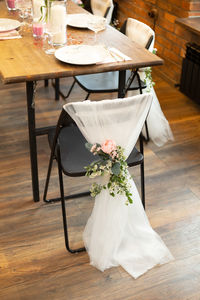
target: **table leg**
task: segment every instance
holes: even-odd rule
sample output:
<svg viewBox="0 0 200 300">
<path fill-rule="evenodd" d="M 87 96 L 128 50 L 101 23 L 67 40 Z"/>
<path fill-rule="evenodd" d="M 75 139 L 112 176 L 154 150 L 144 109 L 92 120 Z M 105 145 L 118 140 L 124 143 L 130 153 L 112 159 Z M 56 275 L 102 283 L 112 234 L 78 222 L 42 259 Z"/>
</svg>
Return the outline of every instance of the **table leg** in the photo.
<svg viewBox="0 0 200 300">
<path fill-rule="evenodd" d="M 55 80 L 55 100 L 59 100 L 59 98 L 60 92 L 59 94 L 60 88 L 60 80 L 61 79 L 57 78 Z"/>
<path fill-rule="evenodd" d="M 39 189 L 38 172 L 37 151 L 36 137 L 35 124 L 35 106 L 34 99 L 36 83 L 31 81 L 26 83 L 26 87 L 27 105 L 28 119 L 29 139 L 30 154 L 31 168 L 32 182 L 32 186 L 33 196 L 34 202 L 38 202 L 40 200 L 39 197 Z"/>
<path fill-rule="evenodd" d="M 126 72 L 124 69 L 123 71 L 119 71 L 119 75 L 118 88 L 118 98 L 124 98 L 125 96 L 125 91 L 124 93 L 125 88 L 126 78 Z"/>
</svg>

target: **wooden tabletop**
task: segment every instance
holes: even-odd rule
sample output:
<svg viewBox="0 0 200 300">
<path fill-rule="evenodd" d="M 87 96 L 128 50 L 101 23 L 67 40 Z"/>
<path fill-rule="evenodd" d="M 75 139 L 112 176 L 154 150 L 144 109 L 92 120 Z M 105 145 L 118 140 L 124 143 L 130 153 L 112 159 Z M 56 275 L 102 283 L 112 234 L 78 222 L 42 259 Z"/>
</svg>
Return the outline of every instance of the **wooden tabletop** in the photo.
<svg viewBox="0 0 200 300">
<path fill-rule="evenodd" d="M 52 55 L 47 55 L 42 48 L 42 42 L 38 42 L 34 40 L 31 33 L 27 34 L 22 39 L 4 40 L 0 41 L 0 77 L 3 83 L 11 83 L 31 81 L 45 79 L 67 77 L 76 75 L 96 73 L 117 70 L 123 70 L 136 67 L 154 66 L 163 64 L 163 60 L 141 47 L 136 43 L 132 42 L 124 35 L 117 30 L 110 26 L 107 26 L 106 30 L 102 31 L 97 34 L 97 43 L 103 43 L 107 46 L 116 48 L 133 59 L 131 61 L 119 62 L 86 66 L 76 66 L 60 62 Z M 85 29 L 77 29 L 67 26 L 68 37 L 74 37 L 77 43 L 86 44 L 92 44 L 94 41 L 94 34 L 92 31 Z M 0 2 L 0 17 L 6 18 L 19 19 L 17 12 L 12 13 L 7 10 L 4 2 Z M 69 0 L 67 6 L 68 13 L 84 13 L 84 10 Z"/>
<path fill-rule="evenodd" d="M 200 16 L 196 16 L 198 17 L 181 18 L 176 19 L 176 23 L 182 26 L 188 30 L 196 34 L 200 35 Z"/>
</svg>

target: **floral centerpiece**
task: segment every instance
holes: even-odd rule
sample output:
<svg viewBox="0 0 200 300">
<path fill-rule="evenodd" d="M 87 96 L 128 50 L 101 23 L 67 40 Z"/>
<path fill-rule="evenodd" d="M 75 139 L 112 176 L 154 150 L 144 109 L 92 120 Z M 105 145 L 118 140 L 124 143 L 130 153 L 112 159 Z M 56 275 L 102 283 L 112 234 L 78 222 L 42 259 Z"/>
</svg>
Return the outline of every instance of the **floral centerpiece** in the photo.
<svg viewBox="0 0 200 300">
<path fill-rule="evenodd" d="M 128 181 L 129 174 L 125 156 L 124 155 L 124 150 L 121 146 L 117 146 L 113 140 L 107 140 L 101 144 L 96 143 L 94 144 L 86 143 L 86 147 L 89 151 L 98 156 L 98 160 L 95 161 L 86 167 L 86 176 L 93 178 L 100 176 L 108 175 L 109 179 L 108 183 L 102 184 L 93 183 L 90 190 L 92 198 L 100 193 L 104 189 L 108 189 L 111 196 L 115 196 L 116 194 L 125 195 L 127 199 L 126 204 L 133 203 L 132 196 L 130 192 L 130 185 Z"/>
</svg>

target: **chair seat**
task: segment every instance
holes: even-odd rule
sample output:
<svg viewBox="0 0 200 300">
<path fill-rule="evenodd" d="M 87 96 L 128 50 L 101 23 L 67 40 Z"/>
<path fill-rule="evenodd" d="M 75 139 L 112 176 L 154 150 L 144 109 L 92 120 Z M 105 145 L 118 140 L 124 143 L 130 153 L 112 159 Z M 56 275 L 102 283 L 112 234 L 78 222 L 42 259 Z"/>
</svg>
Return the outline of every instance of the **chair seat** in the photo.
<svg viewBox="0 0 200 300">
<path fill-rule="evenodd" d="M 75 79 L 81 87 L 85 90 L 90 93 L 95 92 L 93 93 L 112 92 L 117 92 L 118 90 L 118 73 L 119 72 L 115 71 L 113 72 L 99 73 L 95 74 L 83 75 L 75 76 Z M 136 77 L 135 77 L 129 89 L 130 90 L 138 90 L 139 87 L 138 82 Z M 127 81 L 131 74 L 131 70 L 127 70 L 126 73 L 126 81 Z M 145 82 L 141 81 L 141 85 L 142 89 L 146 88 Z"/>
<path fill-rule="evenodd" d="M 99 158 L 87 150 L 85 146 L 86 140 L 83 136 L 78 127 L 74 126 L 69 127 L 64 127 L 61 131 L 59 137 L 59 142 L 61 158 L 61 162 L 63 171 L 66 175 L 73 177 L 80 176 L 84 176 L 86 172 L 84 168 L 86 166 Z M 134 148 L 127 160 L 128 166 L 134 166 L 140 164 L 143 160 L 143 155 Z M 54 128 L 49 132 L 48 136 L 50 147 L 52 146 L 55 132 Z"/>
</svg>

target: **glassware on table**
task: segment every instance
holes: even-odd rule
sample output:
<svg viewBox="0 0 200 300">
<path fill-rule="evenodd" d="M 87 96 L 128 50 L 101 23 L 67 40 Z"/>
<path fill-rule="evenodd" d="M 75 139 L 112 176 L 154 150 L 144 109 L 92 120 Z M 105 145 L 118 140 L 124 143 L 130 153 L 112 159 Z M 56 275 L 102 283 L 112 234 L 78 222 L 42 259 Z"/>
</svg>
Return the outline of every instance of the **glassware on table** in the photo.
<svg viewBox="0 0 200 300">
<path fill-rule="evenodd" d="M 44 43 L 45 41 L 44 49 L 46 54 L 54 54 L 55 50 L 56 50 L 56 46 L 54 42 L 55 40 L 56 35 L 60 34 L 59 33 L 59 28 L 57 27 L 52 27 L 50 24 L 46 23 L 45 28 L 45 32 Z"/>
<path fill-rule="evenodd" d="M 11 11 L 16 10 L 16 2 L 15 4 L 16 0 L 6 0 L 6 3 L 7 9 Z"/>
<path fill-rule="evenodd" d="M 41 39 L 43 37 L 45 24 L 39 21 L 33 21 L 32 25 L 33 37 L 36 39 Z"/>
<path fill-rule="evenodd" d="M 87 28 L 93 31 L 94 31 L 95 35 L 94 38 L 94 42 L 96 42 L 97 38 L 97 33 L 100 31 L 104 30 L 106 27 L 107 22 L 105 18 L 99 16 L 93 15 L 95 16 L 90 16 L 89 20 L 88 21 Z"/>
<path fill-rule="evenodd" d="M 64 0 L 59 1 L 53 0 L 55 1 L 47 0 L 46 17 L 46 19 L 45 32 L 48 37 L 48 43 L 49 43 L 51 47 L 50 49 L 46 49 L 45 51 L 47 54 L 51 54 L 55 52 L 55 47 L 64 46 L 66 43 L 67 38 L 66 29 L 66 1 Z"/>
<path fill-rule="evenodd" d="M 32 26 L 32 1 L 30 0 L 16 0 L 15 5 L 16 5 L 16 9 L 19 11 L 19 15 L 22 20 L 23 20 L 21 24 L 20 30 L 20 34 L 21 33 L 29 31 Z"/>
<path fill-rule="evenodd" d="M 46 11 L 45 2 L 44 0 L 32 0 L 32 7 L 33 21 L 32 25 L 33 37 L 37 39 L 41 39 L 43 36 L 45 24 Z"/>
<path fill-rule="evenodd" d="M 30 0 L 16 0 L 15 5 L 16 3 L 16 7 L 19 11 L 19 15 L 23 20 L 29 17 L 30 17 L 32 9 L 32 1 Z"/>
</svg>

